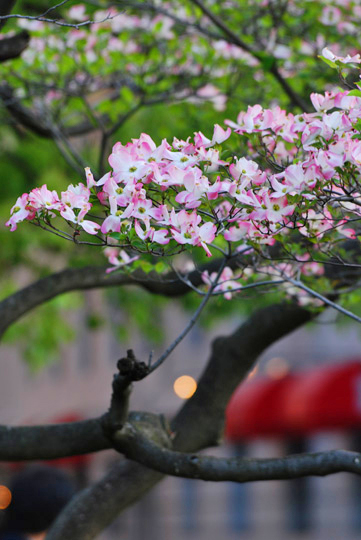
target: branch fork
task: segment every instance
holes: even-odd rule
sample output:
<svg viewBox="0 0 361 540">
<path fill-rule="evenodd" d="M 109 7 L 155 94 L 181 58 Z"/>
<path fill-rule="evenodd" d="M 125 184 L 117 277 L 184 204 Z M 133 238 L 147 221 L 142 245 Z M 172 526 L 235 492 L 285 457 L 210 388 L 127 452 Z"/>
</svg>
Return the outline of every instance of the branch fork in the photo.
<svg viewBox="0 0 361 540">
<path fill-rule="evenodd" d="M 112 386 L 112 394 L 110 406 L 108 412 L 103 416 L 102 425 L 104 435 L 112 441 L 114 433 L 122 429 L 128 417 L 129 401 L 133 382 L 141 380 L 149 374 L 149 367 L 143 362 L 139 362 L 136 358 L 132 349 L 127 350 L 127 356 L 118 360 L 117 365 L 118 373 L 114 375 Z"/>
</svg>

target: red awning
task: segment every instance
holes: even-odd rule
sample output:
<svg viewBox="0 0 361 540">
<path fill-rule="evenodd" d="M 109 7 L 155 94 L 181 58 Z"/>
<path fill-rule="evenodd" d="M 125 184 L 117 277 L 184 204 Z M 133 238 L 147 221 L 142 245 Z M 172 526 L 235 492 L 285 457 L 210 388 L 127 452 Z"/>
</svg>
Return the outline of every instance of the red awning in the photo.
<svg viewBox="0 0 361 540">
<path fill-rule="evenodd" d="M 297 429 L 305 433 L 322 430 L 343 429 L 361 427 L 361 360 L 355 361 L 319 369 L 301 375 L 297 384 L 288 398 L 286 410 L 287 421 Z"/>
<path fill-rule="evenodd" d="M 285 410 L 285 403 L 296 381 L 295 375 L 287 375 L 282 378 L 274 380 L 264 379 L 247 383 L 240 385 L 233 395 L 228 405 L 226 412 L 226 436 L 229 440 L 233 441 L 250 438 L 270 436 L 281 436 L 286 434 L 290 429 L 284 414 Z"/>
<path fill-rule="evenodd" d="M 276 437 L 294 435 L 305 435 L 309 433 L 322 430 L 345 429 L 361 427 L 361 359 L 350 362 L 321 368 L 295 375 L 288 375 L 278 380 L 262 379 L 255 381 L 247 382 L 239 386 L 230 400 L 226 413 L 226 437 L 233 442 L 246 439 L 260 437 Z"/>
</svg>

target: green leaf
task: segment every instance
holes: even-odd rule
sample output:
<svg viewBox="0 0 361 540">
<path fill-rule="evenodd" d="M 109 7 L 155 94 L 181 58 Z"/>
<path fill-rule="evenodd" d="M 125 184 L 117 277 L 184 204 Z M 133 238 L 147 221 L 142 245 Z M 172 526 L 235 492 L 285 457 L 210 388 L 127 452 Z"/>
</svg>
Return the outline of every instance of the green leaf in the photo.
<svg viewBox="0 0 361 540">
<path fill-rule="evenodd" d="M 168 268 L 167 264 L 163 261 L 158 261 L 160 262 L 157 262 L 154 268 L 157 273 L 162 273 L 168 269 Z"/>
<path fill-rule="evenodd" d="M 348 97 L 349 96 L 361 97 L 361 90 L 355 90 L 357 89 L 351 91 L 348 93 Z"/>
<path fill-rule="evenodd" d="M 109 238 L 110 237 L 114 239 L 119 241 L 121 240 L 121 236 L 123 236 L 118 232 L 113 232 L 109 234 Z"/>
<path fill-rule="evenodd" d="M 319 58 L 328 65 L 332 68 L 334 69 L 338 69 L 338 67 L 336 63 L 320 55 L 317 57 Z"/>
</svg>

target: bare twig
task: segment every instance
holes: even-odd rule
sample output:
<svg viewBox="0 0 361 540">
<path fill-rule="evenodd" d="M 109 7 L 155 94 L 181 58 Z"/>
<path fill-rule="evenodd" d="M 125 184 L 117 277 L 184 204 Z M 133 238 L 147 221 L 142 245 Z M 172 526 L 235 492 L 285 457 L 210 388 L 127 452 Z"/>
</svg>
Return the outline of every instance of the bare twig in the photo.
<svg viewBox="0 0 361 540">
<path fill-rule="evenodd" d="M 284 280 L 292 284 L 296 287 L 301 289 L 308 293 L 309 295 L 314 297 L 320 300 L 327 305 L 356 321 L 361 324 L 361 318 L 356 315 L 343 307 L 324 296 L 310 288 L 300 281 L 283 275 Z"/>
<path fill-rule="evenodd" d="M 192 317 L 186 326 L 183 330 L 166 350 L 157 360 L 150 368 L 150 373 L 156 370 L 168 357 L 178 345 L 185 337 L 193 327 L 198 319 L 211 296 L 218 283 L 221 274 L 226 264 L 227 258 L 224 258 L 217 273 L 217 275 L 215 279 L 212 283 L 208 291 Z"/>
<path fill-rule="evenodd" d="M 12 14 L 0 15 L 0 21 L 3 21 L 11 19 L 24 19 L 26 20 L 44 22 L 54 24 L 63 27 L 68 27 L 77 29 L 81 27 L 105 22 L 117 16 L 108 14 L 105 18 L 99 21 L 92 20 L 90 19 L 76 23 L 71 23 L 64 20 L 48 18 L 46 15 L 67 3 L 70 0 L 64 0 L 59 3 L 49 8 L 42 14 L 33 16 L 21 14 Z"/>
<path fill-rule="evenodd" d="M 256 282 L 249 284 L 225 291 L 216 291 L 212 293 L 212 296 L 216 296 L 223 295 L 227 292 L 233 293 L 242 292 L 246 290 L 247 290 L 259 287 L 267 286 L 275 286 L 281 284 L 282 284 L 286 281 L 283 279 L 279 280 L 268 280 Z M 203 296 L 207 293 L 205 293 L 201 291 L 198 293 Z M 229 281 L 231 280 L 226 280 Z"/>
</svg>

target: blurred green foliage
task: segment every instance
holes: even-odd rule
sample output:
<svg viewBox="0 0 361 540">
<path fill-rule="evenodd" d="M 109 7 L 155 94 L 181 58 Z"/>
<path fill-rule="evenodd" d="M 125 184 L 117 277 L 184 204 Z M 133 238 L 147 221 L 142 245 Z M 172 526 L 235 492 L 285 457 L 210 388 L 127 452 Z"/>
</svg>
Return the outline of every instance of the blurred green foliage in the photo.
<svg viewBox="0 0 361 540">
<path fill-rule="evenodd" d="M 0 208 L 1 223 L 0 230 L 0 275 L 2 282 L 0 293 L 2 298 L 16 287 L 16 277 L 20 271 L 27 272 L 29 281 L 66 265 L 104 264 L 104 259 L 100 251 L 84 246 L 76 246 L 29 225 L 22 225 L 15 235 L 3 226 L 18 195 L 46 182 L 50 189 L 62 190 L 71 183 L 83 181 L 62 158 L 53 142 L 36 136 L 17 125 L 2 111 L 0 131 L 1 178 L 3 187 Z M 209 101 L 203 104 L 179 103 L 166 105 L 161 103 L 140 110 L 112 136 L 112 142 L 125 142 L 145 131 L 158 143 L 164 138 L 185 138 L 200 130 L 210 137 L 214 123 L 222 124 L 225 118 L 235 118 L 240 110 L 259 102 L 265 107 L 277 102 L 281 107 L 288 107 L 289 99 L 280 89 L 279 84 L 267 71 L 272 67 L 273 57 L 265 52 L 261 59 L 263 70 L 251 68 L 235 60 L 232 74 L 220 80 L 220 86 L 230 95 L 226 110 L 217 112 Z M 307 2 L 301 19 L 285 10 L 280 16 L 277 41 L 290 49 L 290 56 L 279 60 L 280 66 L 293 72 L 288 82 L 306 99 L 311 91 L 322 92 L 335 76 L 314 55 L 301 53 L 304 36 L 311 42 L 317 40 L 320 29 L 319 19 L 323 3 Z M 5 336 L 8 341 L 21 343 L 25 359 L 34 370 L 55 358 L 60 345 L 76 335 L 76 331 L 67 321 L 67 311 L 80 306 L 80 295 L 71 294 L 56 299 L 39 308 L 11 328 Z M 117 301 L 127 318 L 127 324 L 117 325 L 118 336 L 125 341 L 129 336 L 127 330 L 135 324 L 146 338 L 158 344 L 163 338 L 162 327 L 154 313 L 160 314 L 166 300 L 133 288 L 117 290 L 111 297 L 111 302 Z M 240 34 L 246 43 L 253 45 L 252 32 L 256 32 L 262 42 L 274 29 L 274 20 L 266 8 L 262 10 L 260 2 L 237 2 L 244 7 L 235 11 L 233 2 L 214 2 L 211 9 Z M 266 290 L 247 293 L 230 302 L 224 300 L 222 296 L 212 299 L 206 314 L 202 315 L 202 324 L 209 325 L 231 314 L 246 313 L 258 306 L 281 299 L 281 292 Z M 87 165 L 96 168 L 98 164 L 99 138 L 90 136 L 76 142 Z M 97 111 L 115 115 L 132 105 L 133 95 L 129 88 L 123 87 L 118 102 L 101 104 Z M 36 15 L 49 8 L 49 2 L 18 0 L 15 12 Z M 186 310 L 194 310 L 201 300 L 191 293 L 181 300 Z M 13 80 L 17 78 L 21 59 L 6 64 L 6 74 Z M 355 291 L 343 300 L 344 306 L 354 309 L 359 302 L 359 295 Z M 330 45 L 341 39 L 336 27 L 327 26 L 326 31 Z M 113 68 L 112 64 L 104 66 L 99 55 L 99 61 L 90 68 L 95 71 L 99 70 L 106 76 Z M 194 60 L 213 62 L 213 51 L 208 49 L 206 58 L 202 48 Z M 103 322 L 95 315 L 89 314 L 88 327 L 96 330 Z M 162 63 L 163 58 L 159 50 L 152 48 L 149 60 Z M 344 47 L 353 45 L 353 37 L 346 34 L 340 36 Z M 72 59 L 63 56 L 63 76 L 72 66 Z M 167 81 L 155 87 L 154 94 L 167 88 Z M 189 3 L 184 2 L 185 13 L 194 13 Z M 5 30 L 14 28 L 16 22 L 10 22 Z M 207 40 L 201 37 L 200 43 L 207 48 Z M 79 1 L 70 1 L 66 6 L 77 5 Z M 176 41 L 170 44 L 175 51 L 177 45 Z M 71 106 L 78 107 L 75 98 Z M 153 88 L 146 88 L 151 96 Z M 38 77 L 36 69 L 31 76 Z M 39 65 L 38 70 L 48 67 Z"/>
</svg>

